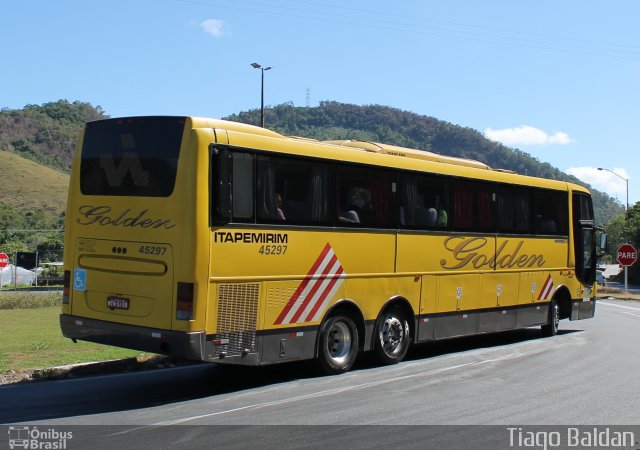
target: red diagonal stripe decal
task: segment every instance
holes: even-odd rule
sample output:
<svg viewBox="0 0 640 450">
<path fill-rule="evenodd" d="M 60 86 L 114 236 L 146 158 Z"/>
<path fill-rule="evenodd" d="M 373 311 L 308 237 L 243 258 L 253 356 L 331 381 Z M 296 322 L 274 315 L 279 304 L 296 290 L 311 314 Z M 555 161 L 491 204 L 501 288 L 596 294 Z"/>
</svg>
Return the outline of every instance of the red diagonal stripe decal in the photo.
<svg viewBox="0 0 640 450">
<path fill-rule="evenodd" d="M 315 273 L 331 248 L 330 244 L 327 243 L 319 256 L 303 281 L 298 287 L 274 323 L 275 324 L 281 324 L 284 319 L 298 299 L 301 293 L 303 292 L 307 285 L 312 279 Z"/>
<path fill-rule="evenodd" d="M 305 321 L 310 321 L 312 319 L 331 291 L 334 285 L 339 281 L 340 277 L 344 272 L 342 267 L 340 266 L 330 282 L 326 287 L 308 315 L 306 316 Z"/>
<path fill-rule="evenodd" d="M 324 276 L 328 274 L 328 270 L 333 268 L 333 267 L 337 261 L 337 257 L 334 253 L 322 274 L 321 278 L 316 278 L 312 281 L 313 285 L 303 302 L 298 308 L 296 312 L 292 318 L 291 317 L 290 323 L 296 323 L 306 308 L 309 303 L 314 297 L 317 294 L 318 290 L 323 284 Z"/>
<path fill-rule="evenodd" d="M 551 275 L 549 274 L 544 284 L 538 297 L 538 300 L 545 299 L 547 298 L 550 290 L 553 286 L 553 283 Z"/>
</svg>

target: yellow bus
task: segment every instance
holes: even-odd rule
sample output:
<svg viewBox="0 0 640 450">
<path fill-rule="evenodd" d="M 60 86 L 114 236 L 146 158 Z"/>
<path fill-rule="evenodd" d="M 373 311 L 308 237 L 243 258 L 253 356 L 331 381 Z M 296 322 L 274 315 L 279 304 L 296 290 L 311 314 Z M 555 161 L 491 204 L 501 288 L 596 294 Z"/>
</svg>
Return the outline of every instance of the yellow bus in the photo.
<svg viewBox="0 0 640 450">
<path fill-rule="evenodd" d="M 475 161 L 360 140 L 323 142 L 286 136 L 255 126 L 198 117 L 134 117 L 89 122 L 80 138 L 72 167 L 65 228 L 65 282 L 60 323 L 65 337 L 216 363 L 259 365 L 313 359 L 328 373 L 349 371 L 361 351 L 373 351 L 384 364 L 402 361 L 411 343 L 538 326 L 549 336 L 557 333 L 559 320 L 592 318 L 595 310 L 595 263 L 602 244 L 595 225 L 589 190 L 575 184 L 517 175 Z"/>
</svg>

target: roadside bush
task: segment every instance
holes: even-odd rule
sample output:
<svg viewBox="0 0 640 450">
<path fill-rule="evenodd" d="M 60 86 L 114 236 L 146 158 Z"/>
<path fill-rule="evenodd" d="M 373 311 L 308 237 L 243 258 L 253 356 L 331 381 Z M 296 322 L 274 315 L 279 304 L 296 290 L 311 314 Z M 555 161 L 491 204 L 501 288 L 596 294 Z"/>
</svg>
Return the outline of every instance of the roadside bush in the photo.
<svg viewBox="0 0 640 450">
<path fill-rule="evenodd" d="M 0 310 L 5 309 L 29 309 L 56 306 L 60 305 L 62 300 L 62 292 L 2 292 L 0 295 Z"/>
</svg>

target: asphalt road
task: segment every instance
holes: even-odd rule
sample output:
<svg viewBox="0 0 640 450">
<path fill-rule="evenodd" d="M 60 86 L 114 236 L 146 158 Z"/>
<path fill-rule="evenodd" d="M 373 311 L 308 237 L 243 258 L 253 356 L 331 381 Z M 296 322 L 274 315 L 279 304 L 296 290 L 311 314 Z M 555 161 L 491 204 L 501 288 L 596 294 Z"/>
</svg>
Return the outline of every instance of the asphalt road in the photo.
<svg viewBox="0 0 640 450">
<path fill-rule="evenodd" d="M 542 339 L 537 328 L 416 346 L 403 363 L 393 366 L 379 366 L 365 358 L 347 375 L 321 376 L 306 363 L 258 368 L 230 368 L 203 364 L 138 373 L 102 376 L 0 387 L 0 424 L 38 425 L 40 429 L 78 425 L 101 425 L 79 429 L 76 436 L 83 434 L 92 447 L 127 443 L 130 448 L 169 447 L 169 443 L 190 442 L 191 449 L 212 442 L 212 432 L 217 443 L 264 447 L 265 428 L 245 426 L 284 425 L 266 429 L 293 448 L 311 441 L 299 439 L 320 433 L 322 441 L 362 448 L 388 441 L 395 446 L 417 446 L 428 431 L 430 443 L 466 437 L 464 448 L 486 448 L 487 442 L 505 444 L 505 425 L 640 425 L 640 357 L 640 303 L 608 300 L 598 302 L 595 319 L 574 322 L 562 321 L 560 335 Z M 474 439 L 478 429 L 472 425 L 495 425 L 482 431 L 487 441 Z M 457 427 L 394 427 L 402 425 L 444 425 Z"/>
</svg>

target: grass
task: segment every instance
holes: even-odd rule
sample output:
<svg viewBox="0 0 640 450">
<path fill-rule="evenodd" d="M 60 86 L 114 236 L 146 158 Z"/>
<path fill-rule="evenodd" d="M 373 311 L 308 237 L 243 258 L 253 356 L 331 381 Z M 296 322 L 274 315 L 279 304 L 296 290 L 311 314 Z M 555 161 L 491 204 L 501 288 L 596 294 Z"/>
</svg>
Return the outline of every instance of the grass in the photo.
<svg viewBox="0 0 640 450">
<path fill-rule="evenodd" d="M 60 330 L 59 321 L 60 308 L 56 306 L 46 306 L 41 308 L 21 309 L 0 309 L 0 372 L 20 372 L 77 363 L 108 360 L 143 356 L 141 352 L 97 344 L 79 341 L 75 344 L 69 339 L 63 337 Z M 5 293 L 0 295 L 0 302 L 4 295 L 9 295 Z"/>
<path fill-rule="evenodd" d="M 597 290 L 597 294 L 599 297 L 606 296 L 610 296 L 614 297 L 618 299 L 635 300 L 640 300 L 640 295 L 631 293 L 624 293 L 621 289 L 613 288 L 606 286 L 598 286 Z"/>
<path fill-rule="evenodd" d="M 57 217 L 64 209 L 66 204 L 69 181 L 69 175 L 39 164 L 35 162 L 21 157 L 14 153 L 0 150 L 0 167 L 4 176 L 0 179 L 0 201 L 16 208 L 28 210 L 41 210 L 50 218 Z"/>
</svg>

